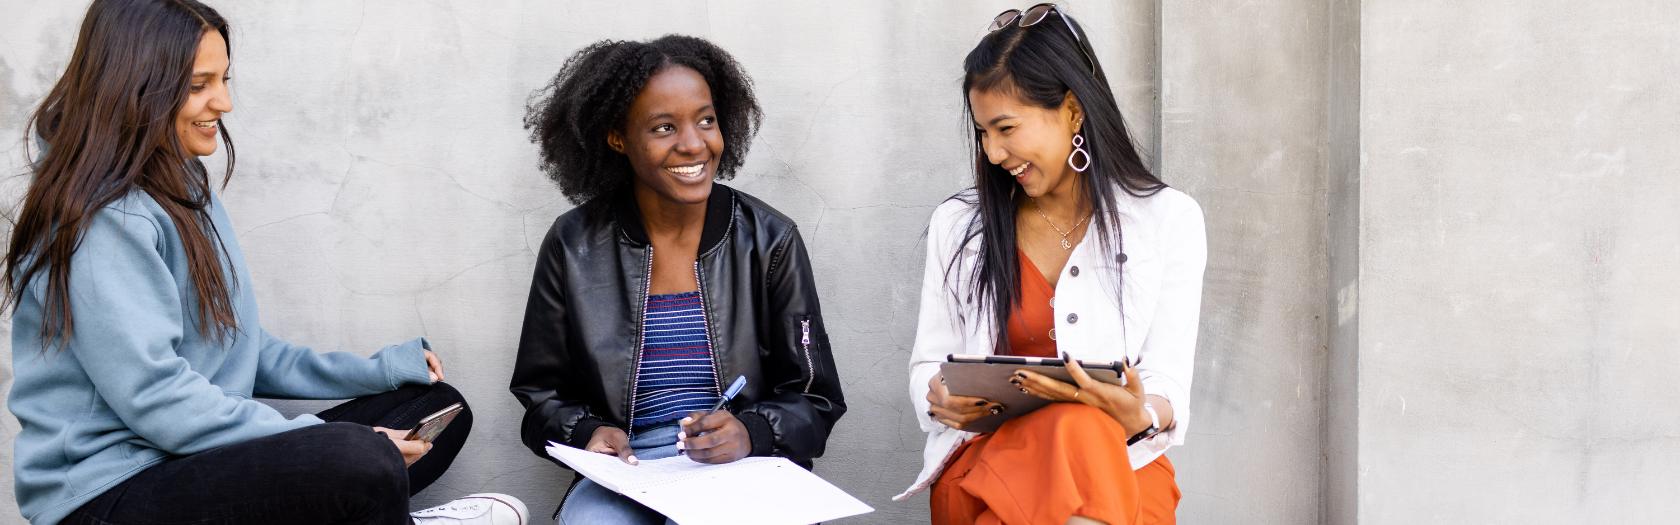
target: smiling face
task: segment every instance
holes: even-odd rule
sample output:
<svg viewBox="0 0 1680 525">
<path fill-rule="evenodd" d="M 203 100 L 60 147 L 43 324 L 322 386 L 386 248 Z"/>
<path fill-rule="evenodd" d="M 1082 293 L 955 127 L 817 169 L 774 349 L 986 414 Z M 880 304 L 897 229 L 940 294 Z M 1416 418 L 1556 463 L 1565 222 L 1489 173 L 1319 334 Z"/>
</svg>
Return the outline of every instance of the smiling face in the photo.
<svg viewBox="0 0 1680 525">
<path fill-rule="evenodd" d="M 651 193 L 660 199 L 676 204 L 703 204 L 710 195 L 712 183 L 724 150 L 724 142 L 709 86 L 700 73 L 685 66 L 669 66 L 654 74 L 631 104 L 623 131 L 609 134 L 609 145 L 627 157 L 635 174 L 635 185 L 637 193 Z"/>
<path fill-rule="evenodd" d="M 1074 190 L 1077 173 L 1066 162 L 1073 150 L 1072 137 L 1079 130 L 1083 115 L 1076 100 L 1069 93 L 1058 107 L 1048 109 L 1021 99 L 1012 89 L 971 90 L 968 95 L 975 125 L 980 135 L 981 147 L 988 161 L 1008 171 L 1027 194 L 1035 198 L 1050 193 L 1066 194 Z"/>
<path fill-rule="evenodd" d="M 233 111 L 227 82 L 229 62 L 226 41 L 217 31 L 210 30 L 203 33 L 192 68 L 188 97 L 176 116 L 176 130 L 180 142 L 188 154 L 195 156 L 208 156 L 216 151 L 220 120 L 223 114 Z"/>
</svg>

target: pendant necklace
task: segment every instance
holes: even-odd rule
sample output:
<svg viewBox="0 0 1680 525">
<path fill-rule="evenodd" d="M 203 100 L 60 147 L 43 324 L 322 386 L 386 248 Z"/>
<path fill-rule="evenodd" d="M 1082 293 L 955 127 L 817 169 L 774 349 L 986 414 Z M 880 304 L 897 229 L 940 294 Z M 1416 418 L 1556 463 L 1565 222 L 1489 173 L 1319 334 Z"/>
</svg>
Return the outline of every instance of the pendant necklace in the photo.
<svg viewBox="0 0 1680 525">
<path fill-rule="evenodd" d="M 1069 229 L 1065 231 L 1055 225 L 1034 199 L 1032 202 L 1035 210 L 1046 223 L 1061 236 L 1060 245 L 1064 250 L 1070 251 L 1073 247 L 1068 238 L 1072 232 L 1081 226 L 1091 217 L 1088 215 L 1077 222 Z"/>
</svg>

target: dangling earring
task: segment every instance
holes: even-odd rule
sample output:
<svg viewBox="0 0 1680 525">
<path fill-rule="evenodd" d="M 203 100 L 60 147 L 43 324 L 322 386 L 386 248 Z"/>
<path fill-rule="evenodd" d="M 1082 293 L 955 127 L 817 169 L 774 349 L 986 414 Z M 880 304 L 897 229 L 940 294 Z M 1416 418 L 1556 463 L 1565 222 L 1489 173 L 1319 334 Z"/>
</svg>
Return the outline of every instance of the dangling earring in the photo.
<svg viewBox="0 0 1680 525">
<path fill-rule="evenodd" d="M 1089 153 L 1082 147 L 1085 141 L 1081 135 L 1077 133 L 1072 138 L 1073 149 L 1068 158 L 1067 162 L 1071 168 L 1078 172 L 1082 173 L 1086 171 L 1090 165 L 1091 159 Z M 1075 162 L 1075 157 L 1082 157 L 1082 161 L 1077 164 Z"/>
</svg>

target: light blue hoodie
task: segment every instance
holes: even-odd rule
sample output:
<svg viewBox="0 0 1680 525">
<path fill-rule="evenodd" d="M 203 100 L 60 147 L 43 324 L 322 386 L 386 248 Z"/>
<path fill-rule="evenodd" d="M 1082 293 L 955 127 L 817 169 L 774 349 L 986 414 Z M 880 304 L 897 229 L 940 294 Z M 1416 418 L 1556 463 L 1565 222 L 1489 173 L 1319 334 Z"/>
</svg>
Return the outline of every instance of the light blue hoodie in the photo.
<svg viewBox="0 0 1680 525">
<path fill-rule="evenodd" d="M 277 339 L 261 328 L 250 275 L 221 202 L 213 197 L 209 214 L 226 247 L 226 262 L 237 274 L 231 297 L 239 329 L 224 341 L 203 338 L 196 323 L 196 303 L 180 236 L 164 211 L 149 195 L 137 190 L 97 212 L 72 259 L 70 289 L 74 334 L 65 346 L 44 349 L 41 337 L 45 271 L 29 284 L 12 320 L 14 380 L 8 407 L 22 424 L 14 449 L 15 492 L 24 517 L 38 524 L 55 524 L 88 501 L 169 456 L 188 455 L 322 422 L 312 414 L 288 418 L 252 398 L 345 399 L 392 390 L 406 383 L 429 383 L 421 338 L 385 348 L 370 358 L 339 352 L 321 354 Z"/>
</svg>

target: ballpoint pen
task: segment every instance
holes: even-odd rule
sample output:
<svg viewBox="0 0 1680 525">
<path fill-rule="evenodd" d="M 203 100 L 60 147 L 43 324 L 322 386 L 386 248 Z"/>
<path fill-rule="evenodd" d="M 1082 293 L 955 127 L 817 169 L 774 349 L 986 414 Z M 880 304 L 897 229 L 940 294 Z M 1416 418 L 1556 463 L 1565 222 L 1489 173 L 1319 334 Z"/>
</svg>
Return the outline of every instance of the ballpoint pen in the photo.
<svg viewBox="0 0 1680 525">
<path fill-rule="evenodd" d="M 720 409 L 743 389 L 746 384 L 746 379 L 744 375 L 739 375 L 729 386 L 713 407 L 702 414 L 701 418 L 711 414 Z M 679 454 L 687 452 L 679 446 Z M 683 436 L 679 436 L 679 445 L 680 443 Z"/>
</svg>

